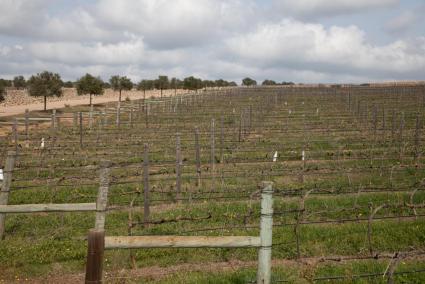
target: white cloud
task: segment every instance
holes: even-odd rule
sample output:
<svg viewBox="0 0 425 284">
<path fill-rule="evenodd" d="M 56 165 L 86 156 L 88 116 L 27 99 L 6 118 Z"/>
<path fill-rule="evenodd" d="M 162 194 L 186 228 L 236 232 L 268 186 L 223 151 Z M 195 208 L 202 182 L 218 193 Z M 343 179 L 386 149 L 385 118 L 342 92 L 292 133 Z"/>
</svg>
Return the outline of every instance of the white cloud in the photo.
<svg viewBox="0 0 425 284">
<path fill-rule="evenodd" d="M 146 43 L 152 47 L 157 48 L 177 48 L 198 45 L 204 45 L 215 41 L 225 34 L 246 29 L 247 24 L 250 20 L 248 15 L 255 15 L 256 9 L 253 1 L 231 0 L 232 1 L 218 0 L 175 0 L 171 1 L 161 0 L 154 1 L 146 0 L 123 0 L 119 1 L 111 0 L 100 0 L 96 8 L 96 14 L 104 26 L 114 30 L 120 30 L 138 35 L 143 34 Z"/>
<path fill-rule="evenodd" d="M 47 7 L 52 0 L 3 0 L 0 2 L 2 10 L 0 20 L 0 33 L 10 35 L 29 35 L 35 31 L 44 20 L 47 15 Z"/>
<path fill-rule="evenodd" d="M 360 74 L 368 73 L 378 76 L 420 73 L 425 70 L 425 38 L 418 38 L 413 42 L 398 40 L 387 45 L 377 46 L 366 41 L 365 33 L 355 26 L 326 28 L 320 24 L 307 24 L 299 21 L 289 20 L 284 20 L 278 24 L 265 24 L 259 27 L 257 31 L 227 40 L 227 45 L 232 55 L 246 64 L 252 64 L 266 68 L 280 66 L 284 66 L 299 70 L 309 70 L 319 72 L 338 74 L 344 73 L 349 74 Z"/>
<path fill-rule="evenodd" d="M 386 24 L 390 39 L 386 44 L 377 45 L 369 39 L 374 37 L 367 28 L 361 29 L 355 25 L 341 26 L 336 19 L 326 19 L 327 26 L 320 24 L 322 18 L 362 12 L 369 17 L 369 10 L 377 11 L 387 7 L 398 7 L 399 0 L 308 0 L 274 0 L 262 2 L 257 0 L 104 0 L 69 2 L 64 5 L 68 0 L 0 0 L 5 12 L 0 19 L 0 77 L 21 74 L 32 74 L 45 69 L 61 73 L 65 79 L 73 80 L 87 72 L 107 78 L 113 74 L 126 74 L 135 80 L 155 77 L 159 74 L 182 77 L 193 75 L 209 78 L 222 78 L 236 80 L 251 75 L 259 80 L 269 78 L 279 81 L 360 81 L 391 78 L 400 79 L 420 79 L 425 72 L 425 37 L 417 34 L 409 39 L 399 37 L 402 30 L 419 24 L 418 12 L 401 14 Z M 311 19 L 319 23 L 313 24 Z"/>
<path fill-rule="evenodd" d="M 290 15 L 294 17 L 307 18 L 315 18 L 335 16 L 367 11 L 371 9 L 382 8 L 393 6 L 399 3 L 399 0 L 295 0 L 297 1 L 289 0 L 273 0 L 273 7 L 286 15 Z"/>
</svg>

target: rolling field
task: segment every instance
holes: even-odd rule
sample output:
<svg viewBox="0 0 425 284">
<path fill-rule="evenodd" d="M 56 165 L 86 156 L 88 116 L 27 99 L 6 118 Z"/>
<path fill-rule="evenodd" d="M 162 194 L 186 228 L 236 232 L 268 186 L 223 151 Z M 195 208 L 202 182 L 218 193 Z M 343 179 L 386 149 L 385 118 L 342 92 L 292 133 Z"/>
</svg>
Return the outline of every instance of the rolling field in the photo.
<svg viewBox="0 0 425 284">
<path fill-rule="evenodd" d="M 1 155 L 0 168 L 4 168 L 8 150 L 17 152 L 7 204 L 89 203 L 97 200 L 99 185 L 99 166 L 107 160 L 110 168 L 108 202 L 105 227 L 106 236 L 124 235 L 237 236 L 259 236 L 261 181 L 272 181 L 274 190 L 273 237 L 272 256 L 273 260 L 272 283 L 425 283 L 425 199 L 424 142 L 425 91 L 423 87 L 288 87 L 240 88 L 194 93 L 172 97 L 122 102 L 119 108 L 113 103 L 95 105 L 92 111 L 86 106 L 59 109 L 51 122 L 52 113 L 33 112 L 28 115 L 32 118 L 44 117 L 47 121 L 28 124 L 27 130 L 21 119 L 15 132 L 1 137 Z M 41 283 L 74 283 L 83 281 L 87 250 L 87 233 L 95 225 L 95 212 L 6 214 L 4 238 L 0 243 L 0 283 L 27 281 Z M 256 278 L 257 248 L 199 248 L 193 249 L 160 248 L 156 249 L 109 250 L 105 253 L 104 278 L 106 283 L 252 283 Z M 149 195 L 145 192 L 148 179 Z M 78 111 L 83 114 L 80 124 Z M 148 203 L 150 215 L 145 214 Z"/>
</svg>

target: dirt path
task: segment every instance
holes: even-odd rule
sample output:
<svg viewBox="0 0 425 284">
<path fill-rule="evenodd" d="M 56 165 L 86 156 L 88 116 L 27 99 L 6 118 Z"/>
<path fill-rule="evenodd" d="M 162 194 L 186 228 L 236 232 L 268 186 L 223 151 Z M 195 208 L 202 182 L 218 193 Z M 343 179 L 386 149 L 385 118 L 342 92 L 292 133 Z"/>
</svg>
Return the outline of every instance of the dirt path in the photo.
<svg viewBox="0 0 425 284">
<path fill-rule="evenodd" d="M 14 116 L 15 115 L 24 114 L 26 109 L 29 109 L 29 111 L 38 111 L 43 110 L 44 106 L 43 102 L 38 102 L 34 103 L 15 105 L 4 105 L 0 106 L 0 117 Z M 65 106 L 69 106 L 88 105 L 89 101 L 89 96 L 72 96 L 71 98 L 63 99 L 63 100 L 55 98 L 51 101 L 47 100 L 47 110 L 64 108 Z M 93 104 L 101 104 L 110 102 L 114 102 L 118 101 L 118 93 L 109 93 L 102 96 L 93 96 Z M 122 100 L 126 99 L 127 97 L 132 100 L 143 99 L 144 95 L 142 91 L 131 91 L 129 92 L 123 92 Z M 161 96 L 159 91 L 147 91 L 145 96 L 146 98 L 157 97 Z M 164 92 L 164 96 L 170 95 L 174 95 L 174 90 L 168 90 Z M 187 92 L 188 91 L 178 90 L 177 93 Z"/>
</svg>

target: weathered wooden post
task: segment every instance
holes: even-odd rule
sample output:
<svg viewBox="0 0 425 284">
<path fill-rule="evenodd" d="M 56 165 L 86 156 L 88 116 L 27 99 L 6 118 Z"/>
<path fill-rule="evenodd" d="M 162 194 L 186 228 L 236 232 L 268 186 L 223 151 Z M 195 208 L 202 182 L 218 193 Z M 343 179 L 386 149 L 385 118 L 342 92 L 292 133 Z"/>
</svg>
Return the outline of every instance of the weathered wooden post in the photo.
<svg viewBox="0 0 425 284">
<path fill-rule="evenodd" d="M 12 179 L 12 173 L 14 168 L 16 157 L 16 152 L 12 151 L 8 151 L 6 161 L 5 168 L 3 174 L 3 180 L 1 184 L 0 197 L 0 205 L 7 205 L 8 203 L 9 196 L 11 183 Z M 5 214 L 0 214 L 0 240 L 4 239 L 5 223 Z"/>
<path fill-rule="evenodd" d="M 79 112 L 79 125 L 80 123 L 79 127 L 80 141 L 80 148 L 83 148 L 83 116 L 82 112 Z"/>
<path fill-rule="evenodd" d="M 374 139 L 376 142 L 377 134 L 377 119 L 378 121 L 377 112 L 377 107 L 375 104 L 373 107 L 373 131 Z"/>
<path fill-rule="evenodd" d="M 13 124 L 12 128 L 14 140 L 15 150 L 16 154 L 18 151 L 18 143 L 19 145 L 18 138 L 18 123 L 17 118 L 15 118 Z"/>
<path fill-rule="evenodd" d="M 243 112 L 241 111 L 239 123 L 238 141 L 239 142 L 241 142 L 242 138 L 242 128 Z"/>
<path fill-rule="evenodd" d="M 260 235 L 261 245 L 258 256 L 257 284 L 270 284 L 271 280 L 271 264 L 272 242 L 273 216 L 273 182 L 262 182 L 261 207 L 260 230 Z"/>
<path fill-rule="evenodd" d="M 100 183 L 97 200 L 96 205 L 96 214 L 95 229 L 104 230 L 106 214 L 108 197 L 109 188 L 110 170 L 110 165 L 111 165 L 110 161 L 101 161 L 100 166 L 99 175 Z"/>
<path fill-rule="evenodd" d="M 395 130 L 396 118 L 395 111 L 393 108 L 392 112 L 392 116 L 391 131 L 391 138 L 394 143 L 395 135 Z"/>
<path fill-rule="evenodd" d="M 86 267 L 85 282 L 87 284 L 101 284 L 103 281 L 103 259 L 105 243 L 105 234 L 104 230 L 98 230 L 94 229 L 89 231 L 88 240 L 88 247 Z"/>
<path fill-rule="evenodd" d="M 146 226 L 150 219 L 150 201 L 149 180 L 149 151 L 148 144 L 144 143 L 144 149 L 143 170 L 143 179 L 144 199 L 144 225 Z"/>
<path fill-rule="evenodd" d="M 93 104 L 90 105 L 89 118 L 89 128 L 91 132 L 93 125 Z"/>
<path fill-rule="evenodd" d="M 224 161 L 224 117 L 222 114 L 220 122 L 220 163 L 222 164 Z"/>
<path fill-rule="evenodd" d="M 419 159 L 420 153 L 420 119 L 419 114 L 417 114 L 416 119 L 415 135 L 414 139 L 415 147 L 415 154 L 414 152 L 415 158 L 414 156 L 416 163 Z"/>
<path fill-rule="evenodd" d="M 116 109 L 116 124 L 117 128 L 120 128 L 120 111 L 121 113 L 120 106 L 120 102 L 119 102 Z"/>
<path fill-rule="evenodd" d="M 149 102 L 145 103 L 145 122 L 146 128 L 149 128 L 149 103 L 147 103 Z"/>
<path fill-rule="evenodd" d="M 131 106 L 130 109 L 129 117 L 130 123 L 130 127 L 133 128 L 133 106 Z"/>
<path fill-rule="evenodd" d="M 177 198 L 175 199 L 179 199 L 180 198 L 181 190 L 181 171 L 182 163 L 181 150 L 181 146 L 180 133 L 177 133 L 176 138 L 176 192 Z"/>
<path fill-rule="evenodd" d="M 200 154 L 199 135 L 199 130 L 196 126 L 195 131 L 195 154 L 196 164 L 197 180 L 197 184 L 196 184 L 199 188 L 201 185 L 201 167 Z"/>
<path fill-rule="evenodd" d="M 27 108 L 25 111 L 25 132 L 26 140 L 29 140 L 29 111 Z"/>
<path fill-rule="evenodd" d="M 251 133 L 252 129 L 252 105 L 250 105 L 249 108 L 249 131 L 247 132 Z"/>
<path fill-rule="evenodd" d="M 404 140 L 403 138 L 404 122 L 405 124 L 404 117 L 404 112 L 402 112 L 401 115 L 400 119 L 399 132 L 399 158 L 401 162 L 403 155 Z"/>
<path fill-rule="evenodd" d="M 210 161 L 211 165 L 212 183 L 213 190 L 214 190 L 215 184 L 215 121 L 214 117 L 211 121 L 211 154 Z"/>
<path fill-rule="evenodd" d="M 51 126 L 52 130 L 55 130 L 56 128 L 56 109 L 54 109 L 52 110 L 51 121 Z"/>
</svg>

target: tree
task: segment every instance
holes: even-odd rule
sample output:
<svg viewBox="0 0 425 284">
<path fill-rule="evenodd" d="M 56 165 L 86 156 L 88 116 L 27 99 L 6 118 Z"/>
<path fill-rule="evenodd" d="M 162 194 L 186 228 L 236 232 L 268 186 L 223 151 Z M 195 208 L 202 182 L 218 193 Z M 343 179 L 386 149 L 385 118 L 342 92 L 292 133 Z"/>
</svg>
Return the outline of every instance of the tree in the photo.
<svg viewBox="0 0 425 284">
<path fill-rule="evenodd" d="M 22 76 L 16 76 L 15 78 L 14 76 L 13 82 L 13 86 L 18 89 L 24 89 L 26 86 L 26 81 L 24 77 Z"/>
<path fill-rule="evenodd" d="M 44 110 L 46 110 L 47 97 L 51 97 L 56 96 L 58 97 L 62 95 L 62 82 L 61 78 L 59 74 L 45 71 L 34 75 L 28 80 L 27 84 L 29 95 L 37 97 L 42 96 L 44 97 Z"/>
<path fill-rule="evenodd" d="M 184 77 L 183 84 L 184 88 L 190 90 L 196 90 L 202 88 L 202 80 L 198 78 L 196 78 L 192 76 L 189 77 L 185 78 Z"/>
<path fill-rule="evenodd" d="M 159 75 L 158 77 L 159 78 L 155 80 L 154 84 L 156 89 L 160 90 L 161 92 L 161 98 L 162 96 L 162 91 L 169 88 L 169 81 L 168 76 L 163 75 Z"/>
<path fill-rule="evenodd" d="M 248 77 L 246 79 L 245 77 L 242 81 L 242 85 L 247 86 L 256 86 L 257 84 L 258 83 L 254 80 Z"/>
<path fill-rule="evenodd" d="M 263 81 L 262 84 L 264 86 L 278 85 L 277 84 L 275 81 L 266 79 L 266 80 Z"/>
<path fill-rule="evenodd" d="M 137 88 L 138 90 L 142 90 L 144 91 L 153 89 L 154 85 L 154 84 L 153 80 L 148 80 L 144 79 L 142 80 L 138 83 Z"/>
<path fill-rule="evenodd" d="M 159 78 L 155 80 L 155 88 L 159 90 L 168 89 L 169 87 L 169 81 L 168 76 L 163 75 L 159 75 L 158 77 Z"/>
<path fill-rule="evenodd" d="M 103 86 L 103 82 L 99 77 L 95 77 L 87 73 L 87 74 L 79 79 L 76 84 L 77 92 L 78 95 L 82 95 L 89 94 L 90 96 L 90 106 L 92 106 L 92 95 L 103 95 L 104 91 Z"/>
<path fill-rule="evenodd" d="M 150 90 L 153 89 L 154 85 L 154 81 L 153 80 L 149 80 L 143 79 L 138 83 L 137 88 L 138 90 L 142 90 L 145 98 L 146 90 Z"/>
<path fill-rule="evenodd" d="M 0 85 L 2 85 L 4 87 L 11 87 L 12 85 L 12 81 L 10 80 L 0 78 Z"/>
<path fill-rule="evenodd" d="M 133 88 L 133 84 L 130 79 L 125 76 L 121 77 L 119 75 L 115 75 L 110 78 L 109 82 L 114 91 L 119 91 L 119 102 L 121 102 L 121 96 L 122 90 L 130 90 Z"/>
<path fill-rule="evenodd" d="M 6 94 L 5 88 L 1 83 L 0 85 L 0 102 L 4 101 L 5 98 L 4 98 Z"/>
</svg>

